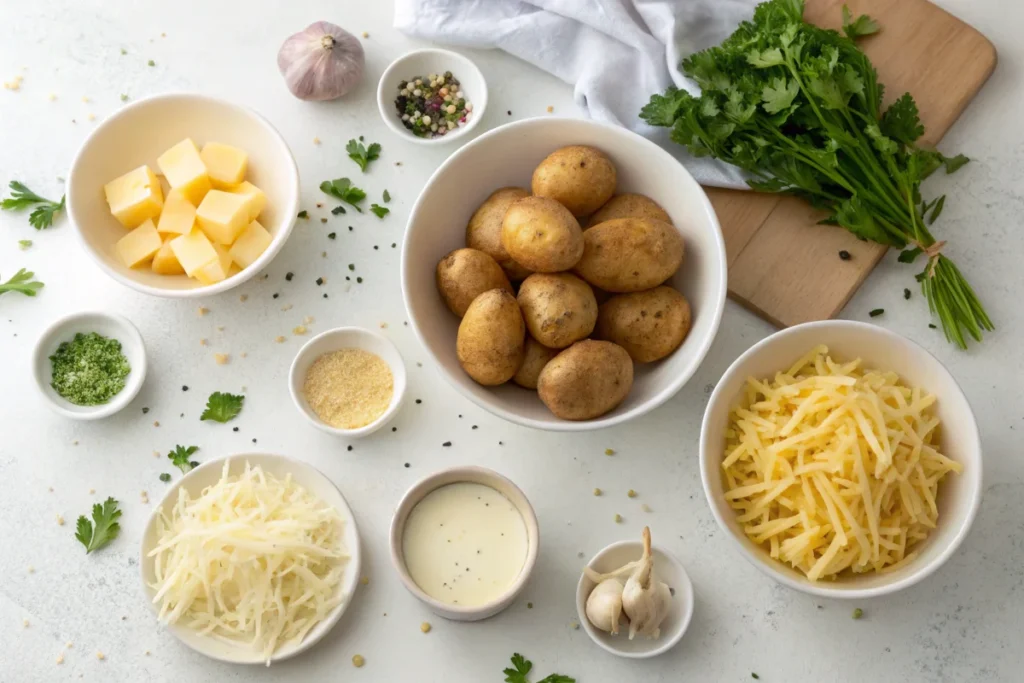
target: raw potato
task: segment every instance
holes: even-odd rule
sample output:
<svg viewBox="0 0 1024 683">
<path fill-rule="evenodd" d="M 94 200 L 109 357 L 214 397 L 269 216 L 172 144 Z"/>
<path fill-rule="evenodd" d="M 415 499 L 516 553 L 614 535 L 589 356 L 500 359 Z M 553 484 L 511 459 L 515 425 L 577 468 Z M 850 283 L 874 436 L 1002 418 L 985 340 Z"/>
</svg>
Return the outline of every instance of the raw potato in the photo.
<svg viewBox="0 0 1024 683">
<path fill-rule="evenodd" d="M 478 383 L 489 386 L 502 384 L 512 378 L 522 363 L 525 343 L 525 326 L 515 297 L 503 289 L 493 289 L 479 295 L 470 305 L 458 328 L 457 341 L 457 356 L 464 370 Z"/>
<path fill-rule="evenodd" d="M 614 196 L 595 213 L 590 218 L 587 224 L 587 228 L 609 220 L 621 218 L 642 218 L 658 220 L 671 224 L 671 218 L 660 205 L 645 195 L 628 193 Z"/>
<path fill-rule="evenodd" d="M 511 204 L 504 217 L 501 236 L 503 246 L 515 261 L 531 271 L 547 273 L 569 270 L 578 262 L 583 252 L 583 234 L 578 222 L 566 208 L 553 199 L 532 196 L 520 199 Z"/>
<path fill-rule="evenodd" d="M 684 253 L 684 246 L 681 236 L 670 224 L 656 220 L 632 218 L 624 218 L 606 221 L 584 232 L 584 252 L 574 271 L 593 286 L 615 293 L 642 291 L 658 286 L 674 275 L 681 265 Z"/>
<path fill-rule="evenodd" d="M 527 335 L 523 362 L 512 379 L 519 386 L 530 389 L 536 389 L 540 373 L 546 364 L 560 352 L 558 350 L 549 348 Z"/>
<path fill-rule="evenodd" d="M 671 354 L 682 344 L 691 326 L 691 310 L 688 302 L 682 294 L 667 286 L 660 286 L 650 290 L 615 296 L 600 306 L 595 336 L 621 345 L 635 362 L 646 363 L 661 359 Z"/>
<path fill-rule="evenodd" d="M 569 420 L 584 420 L 596 418 L 612 410 L 622 402 L 630 391 L 633 380 L 633 364 L 628 354 L 622 347 L 607 341 L 583 340 L 566 349 L 545 365 L 539 376 L 538 391 L 540 398 L 556 417 Z"/>
<path fill-rule="evenodd" d="M 555 349 L 561 349 L 589 336 L 593 330 L 597 320 L 598 307 L 592 288 L 585 282 L 571 273 L 535 273 L 524 280 L 520 287 L 517 298 L 526 325 L 530 335 L 543 345 Z"/>
<path fill-rule="evenodd" d="M 616 170 L 610 159 L 598 149 L 587 146 L 569 146 L 558 149 L 543 160 L 533 172 L 531 187 L 534 195 L 553 199 L 562 204 L 577 217 L 588 216 L 597 210 L 614 195 L 617 179 Z"/>
<path fill-rule="evenodd" d="M 459 317 L 463 317 L 473 300 L 482 293 L 492 289 L 503 289 L 511 293 L 513 289 L 503 270 L 491 256 L 477 249 L 463 248 L 452 251 L 438 263 L 436 271 L 436 281 L 438 289 L 449 309 Z"/>
<path fill-rule="evenodd" d="M 502 224 L 506 210 L 513 202 L 529 195 L 527 189 L 516 187 L 504 187 L 492 193 L 474 213 L 466 227 L 466 246 L 484 252 L 496 260 L 512 281 L 521 280 L 530 274 L 529 270 L 515 262 L 503 245 L 501 240 Z"/>
</svg>

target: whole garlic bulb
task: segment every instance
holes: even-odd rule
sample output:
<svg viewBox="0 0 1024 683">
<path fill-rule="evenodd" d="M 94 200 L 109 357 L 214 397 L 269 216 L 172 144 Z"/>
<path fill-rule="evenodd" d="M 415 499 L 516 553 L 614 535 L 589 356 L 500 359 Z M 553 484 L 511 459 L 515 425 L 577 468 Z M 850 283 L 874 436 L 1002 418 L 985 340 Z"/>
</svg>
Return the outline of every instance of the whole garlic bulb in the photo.
<svg viewBox="0 0 1024 683">
<path fill-rule="evenodd" d="M 622 600 L 623 582 L 617 578 L 607 578 L 599 583 L 591 592 L 586 601 L 585 612 L 588 620 L 594 627 L 614 635 L 618 634 L 618 628 L 622 610 Z"/>
<path fill-rule="evenodd" d="M 329 22 L 319 21 L 312 24 L 304 30 L 289 37 L 279 50 L 277 62 L 289 90 L 299 99 L 318 101 L 335 99 L 346 94 L 361 80 L 364 68 L 364 51 L 358 39 L 340 27 Z"/>
<path fill-rule="evenodd" d="M 645 527 L 642 532 L 643 544 L 643 555 L 637 567 L 626 583 L 622 593 L 622 607 L 630 621 L 629 637 L 632 641 L 637 633 L 656 639 L 660 634 L 660 625 L 670 610 L 671 592 L 667 585 L 657 580 L 653 574 L 653 558 L 651 554 L 651 536 L 649 528 Z"/>
</svg>

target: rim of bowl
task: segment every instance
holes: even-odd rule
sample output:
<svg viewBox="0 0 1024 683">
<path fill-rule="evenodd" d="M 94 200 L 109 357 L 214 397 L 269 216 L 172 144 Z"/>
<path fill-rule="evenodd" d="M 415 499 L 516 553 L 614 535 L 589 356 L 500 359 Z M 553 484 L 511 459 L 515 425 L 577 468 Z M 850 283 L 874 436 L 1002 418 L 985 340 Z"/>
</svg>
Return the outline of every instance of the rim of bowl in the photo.
<svg viewBox="0 0 1024 683">
<path fill-rule="evenodd" d="M 69 171 L 65 193 L 68 198 L 67 215 L 81 246 L 104 272 L 118 282 L 142 293 L 165 298 L 198 298 L 203 296 L 219 294 L 247 281 L 264 268 L 279 252 L 287 240 L 294 226 L 301 192 L 299 172 L 294 156 L 280 132 L 263 116 L 249 107 L 205 94 L 184 92 L 171 92 L 146 96 L 123 107 L 103 120 L 83 141 L 76 152 Z M 252 119 L 265 128 L 282 153 L 282 160 L 286 159 L 293 178 L 292 199 L 288 207 L 282 207 L 284 220 L 279 231 L 263 253 L 248 267 L 218 283 L 185 289 L 167 289 L 144 284 L 125 276 L 111 267 L 99 257 L 86 239 L 80 227 L 72 198 L 78 166 L 85 151 L 99 134 L 133 110 L 156 102 L 175 99 L 188 100 L 202 100 L 231 108 Z"/>
<path fill-rule="evenodd" d="M 960 385 L 952 374 L 932 353 L 916 342 L 880 326 L 858 321 L 829 319 L 804 323 L 777 331 L 750 347 L 733 362 L 721 377 L 712 393 L 702 419 L 699 452 L 702 485 L 707 503 L 719 527 L 747 561 L 768 577 L 794 590 L 821 597 L 844 599 L 862 599 L 892 594 L 920 582 L 938 570 L 958 549 L 972 526 L 981 503 L 983 484 L 982 452 L 980 434 L 974 413 Z M 722 395 L 723 387 L 737 374 L 739 366 L 747 359 L 758 354 L 766 347 L 805 329 L 826 327 L 867 329 L 891 341 L 909 344 L 916 352 L 929 358 L 950 381 L 968 409 L 966 416 L 969 422 L 970 449 L 978 454 L 978 469 L 977 484 L 969 493 L 967 513 L 956 534 L 944 549 L 926 565 L 917 560 L 910 564 L 914 571 L 899 580 L 869 588 L 833 588 L 828 584 L 812 583 L 795 578 L 787 573 L 785 564 L 761 561 L 741 540 L 730 527 L 713 500 L 710 477 L 712 468 L 717 469 L 714 453 L 720 454 L 720 450 L 707 443 L 712 407 L 727 398 Z"/>
<path fill-rule="evenodd" d="M 504 604 L 520 593 L 532 574 L 539 554 L 540 538 L 539 523 L 534 509 L 525 493 L 513 482 L 503 475 L 491 469 L 478 466 L 456 466 L 435 472 L 416 481 L 403 495 L 392 517 L 389 533 L 391 562 L 404 586 L 411 594 L 437 613 L 447 613 L 470 617 L 485 613 L 496 614 L 508 606 Z M 412 509 L 430 493 L 448 484 L 463 482 L 484 483 L 461 477 L 468 474 L 477 475 L 479 479 L 498 481 L 517 493 L 521 498 L 525 507 L 515 506 L 522 516 L 527 529 L 527 554 L 522 569 L 513 584 L 498 597 L 482 605 L 464 606 L 444 603 L 429 596 L 415 583 L 408 571 L 402 550 L 405 524 Z M 456 477 L 445 483 L 437 483 L 441 478 Z M 397 523 L 404 513 L 405 519 L 400 529 Z"/>
<path fill-rule="evenodd" d="M 344 509 L 338 510 L 339 514 L 348 515 L 344 520 L 346 526 L 351 526 L 356 540 L 355 548 L 346 548 L 349 554 L 349 566 L 354 568 L 350 589 L 343 600 L 291 650 L 283 655 L 272 653 L 270 663 L 287 660 L 303 653 L 314 646 L 333 629 L 352 603 L 352 598 L 357 592 L 358 578 L 361 573 L 361 536 L 351 507 L 336 483 L 319 469 L 310 463 L 280 454 L 265 452 L 240 452 L 219 457 L 203 463 L 187 473 L 180 479 L 170 484 L 164 494 L 153 508 L 145 524 L 139 544 L 139 575 L 142 585 L 143 595 L 155 616 L 160 613 L 150 596 L 150 588 L 146 580 L 146 555 L 149 550 L 145 545 L 150 529 L 167 503 L 177 496 L 178 491 L 193 473 L 210 468 L 222 468 L 225 461 L 255 457 L 271 458 L 285 462 L 290 466 L 296 465 L 310 469 L 325 481 L 336 491 Z M 167 627 L 179 642 L 195 652 L 219 661 L 242 665 L 265 664 L 265 660 L 257 653 L 256 659 L 243 661 L 223 658 L 194 648 L 186 641 L 179 637 L 175 628 Z M 347 567 L 342 578 L 350 572 Z M 318 635 L 312 637 L 314 630 Z"/>
<path fill-rule="evenodd" d="M 648 413 L 661 406 L 681 390 L 701 366 L 718 332 L 723 314 L 727 290 L 728 267 L 724 240 L 717 215 L 702 187 L 700 208 L 709 219 L 716 245 L 720 277 L 717 286 L 720 293 L 716 301 L 711 302 L 714 310 L 709 312 L 713 319 L 709 332 L 694 357 L 694 361 L 688 372 L 680 373 L 667 387 L 630 410 L 619 414 L 602 416 L 591 420 L 546 422 L 519 415 L 489 401 L 482 400 L 465 388 L 448 372 L 431 351 L 410 306 L 410 285 L 408 281 L 411 257 L 408 248 L 411 232 L 408 228 L 419 213 L 427 189 L 438 178 L 448 172 L 464 153 L 478 145 L 486 144 L 490 139 L 506 131 L 544 125 L 550 122 L 571 122 L 577 125 L 596 127 L 630 139 L 652 155 L 665 155 L 696 183 L 689 171 L 665 150 L 653 142 L 627 129 L 591 120 L 566 117 L 534 117 L 500 126 L 484 133 L 457 150 L 442 163 L 429 178 L 417 198 L 410 212 L 404 237 L 401 258 L 401 285 L 404 302 L 410 324 L 418 340 L 433 361 L 437 372 L 462 395 L 490 413 L 513 423 L 547 431 L 570 432 L 588 431 L 606 428 L 626 422 Z"/>
<path fill-rule="evenodd" d="M 73 419 L 86 421 L 104 418 L 117 413 L 129 404 L 138 394 L 144 383 L 148 366 L 147 352 L 143 338 L 137 327 L 123 315 L 101 311 L 92 310 L 78 312 L 58 318 L 45 329 L 36 340 L 32 355 L 33 363 L 32 374 L 38 389 L 52 409 L 61 415 Z M 140 363 L 131 368 L 131 373 L 136 373 L 134 378 L 130 375 L 125 387 L 107 403 L 96 406 L 77 406 L 85 411 L 71 411 L 63 405 L 66 399 L 56 400 L 45 388 L 49 385 L 40 374 L 42 363 L 43 346 L 50 340 L 59 334 L 63 328 L 79 320 L 91 317 L 99 317 L 112 321 L 126 333 L 128 340 L 119 340 L 123 346 L 130 342 L 139 348 Z"/>
<path fill-rule="evenodd" d="M 293 359 L 288 373 L 289 392 L 297 410 L 312 424 L 323 431 L 336 436 L 351 437 L 362 437 L 374 432 L 391 420 L 404 402 L 407 386 L 407 373 L 404 359 L 395 344 L 388 338 L 372 330 L 355 326 L 343 326 L 324 331 L 308 340 L 298 351 Z M 311 346 L 320 339 L 333 336 L 349 337 L 355 334 L 364 334 L 370 336 L 383 343 L 393 351 L 400 361 L 398 368 L 383 358 L 392 372 L 394 393 L 392 400 L 387 409 L 373 422 L 356 429 L 348 429 L 332 427 L 319 419 L 315 414 L 303 407 L 303 398 L 298 394 L 297 387 L 302 380 L 296 376 L 299 360 L 309 355 Z M 340 348 L 362 348 L 349 346 Z"/>
<path fill-rule="evenodd" d="M 596 628 L 589 621 L 585 612 L 585 604 L 589 594 L 583 595 L 584 582 L 588 577 L 581 571 L 577 586 L 577 598 L 576 603 L 579 622 L 593 642 L 606 651 L 617 656 L 632 659 L 643 659 L 655 657 L 665 653 L 679 643 L 687 631 L 692 620 L 695 598 L 692 581 L 682 562 L 672 553 L 658 544 L 652 544 L 652 550 L 657 550 L 667 557 L 676 567 L 684 578 L 689 599 L 686 606 L 682 608 L 679 631 L 673 637 L 660 642 L 650 650 L 641 652 L 629 652 L 613 648 L 600 638 Z M 590 568 L 598 558 L 623 546 L 642 546 L 640 541 L 622 540 L 607 545 L 592 556 L 585 566 Z M 680 593 L 677 587 L 676 594 Z"/>
<path fill-rule="evenodd" d="M 384 122 L 392 131 L 406 139 L 419 144 L 428 145 L 438 145 L 447 143 L 462 137 L 474 128 L 483 117 L 488 101 L 488 88 L 486 80 L 477 65 L 469 58 L 459 53 L 439 48 L 424 48 L 405 53 L 390 63 L 378 81 L 377 94 L 378 109 Z M 459 132 L 435 138 L 421 138 L 411 133 L 397 122 L 395 114 L 389 107 L 393 104 L 390 100 L 391 95 L 384 92 L 386 81 L 406 62 L 426 54 L 432 54 L 461 63 L 466 70 L 474 72 L 482 85 L 482 91 L 471 104 L 473 105 L 473 116 L 466 126 L 455 129 Z"/>
</svg>

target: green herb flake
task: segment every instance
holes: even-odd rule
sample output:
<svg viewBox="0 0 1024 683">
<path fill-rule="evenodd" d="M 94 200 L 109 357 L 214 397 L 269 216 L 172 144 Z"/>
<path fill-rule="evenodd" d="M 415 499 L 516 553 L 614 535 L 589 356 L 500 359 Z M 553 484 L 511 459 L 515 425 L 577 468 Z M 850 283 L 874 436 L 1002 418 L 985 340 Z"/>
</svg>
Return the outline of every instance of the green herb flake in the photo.
<svg viewBox="0 0 1024 683">
<path fill-rule="evenodd" d="M 885 312 L 883 308 L 876 308 L 878 309 L 874 309 L 869 312 L 869 316 L 873 318 L 881 315 Z"/>
<path fill-rule="evenodd" d="M 155 67 L 156 64 L 154 60 L 150 59 L 147 63 L 149 67 Z"/>
<path fill-rule="evenodd" d="M 361 169 L 365 173 L 369 164 L 380 157 L 381 147 L 380 143 L 372 143 L 367 147 L 362 144 L 363 136 L 360 136 L 358 141 L 354 139 L 349 140 L 346 146 L 349 158 L 353 160 Z"/>
<path fill-rule="evenodd" d="M 336 233 L 334 232 L 330 232 L 332 233 L 328 233 L 327 237 L 332 240 L 335 240 L 336 238 Z"/>
<path fill-rule="evenodd" d="M 52 367 L 51 387 L 61 396 L 75 405 L 89 406 L 106 404 L 125 387 L 131 369 L 120 342 L 91 331 L 87 334 L 78 332 L 71 341 L 61 343 L 55 354 L 49 357 Z"/>
<path fill-rule="evenodd" d="M 302 210 L 297 213 L 297 218 L 302 219 L 308 220 L 309 216 L 307 210 Z"/>
<path fill-rule="evenodd" d="M 219 392 L 215 392 L 210 395 L 205 409 L 200 418 L 201 421 L 211 420 L 222 423 L 226 423 L 235 417 L 241 412 L 245 396 Z"/>
<path fill-rule="evenodd" d="M 126 49 L 122 47 L 121 49 L 120 47 L 120 53 L 123 57 L 123 55 L 127 55 L 128 53 Z"/>
<path fill-rule="evenodd" d="M 903 298 L 908 301 L 911 297 L 911 290 L 908 288 L 904 288 L 903 293 Z"/>
<path fill-rule="evenodd" d="M 751 675 L 752 678 L 759 681 L 760 677 L 757 673 L 753 672 L 752 671 Z"/>
<path fill-rule="evenodd" d="M 32 240 L 23 239 L 25 240 L 18 240 L 19 248 L 25 250 L 29 248 L 34 244 Z"/>
<path fill-rule="evenodd" d="M 172 477 L 169 473 L 161 473 L 159 476 L 160 481 L 166 483 L 170 482 Z"/>
<path fill-rule="evenodd" d="M 190 456 L 200 449 L 196 446 L 185 447 L 177 444 L 174 449 L 168 453 L 168 457 L 174 466 L 178 467 L 182 472 L 186 474 L 199 464 L 190 460 Z"/>
<path fill-rule="evenodd" d="M 388 190 L 386 189 L 385 189 L 382 194 L 382 198 L 385 203 L 389 203 L 391 200 L 391 196 Z"/>
<path fill-rule="evenodd" d="M 333 215 L 345 214 L 347 213 L 346 209 L 341 205 L 339 205 L 330 210 Z"/>
<path fill-rule="evenodd" d="M 379 218 L 383 219 L 390 212 L 389 208 L 381 206 L 375 203 L 370 206 L 371 212 L 375 214 Z"/>
<path fill-rule="evenodd" d="M 122 93 L 120 96 L 120 100 L 123 102 L 127 102 L 129 100 L 129 96 L 126 94 Z"/>
<path fill-rule="evenodd" d="M 858 619 L 862 618 L 863 614 L 864 614 L 862 609 L 860 608 L 855 608 L 852 613 L 852 618 L 854 619 Z"/>
<path fill-rule="evenodd" d="M 75 538 L 85 546 L 87 554 L 104 547 L 118 536 L 121 527 L 117 521 L 121 515 L 116 498 L 108 497 L 103 504 L 94 504 L 92 510 L 92 522 L 82 514 L 77 521 Z"/>
</svg>

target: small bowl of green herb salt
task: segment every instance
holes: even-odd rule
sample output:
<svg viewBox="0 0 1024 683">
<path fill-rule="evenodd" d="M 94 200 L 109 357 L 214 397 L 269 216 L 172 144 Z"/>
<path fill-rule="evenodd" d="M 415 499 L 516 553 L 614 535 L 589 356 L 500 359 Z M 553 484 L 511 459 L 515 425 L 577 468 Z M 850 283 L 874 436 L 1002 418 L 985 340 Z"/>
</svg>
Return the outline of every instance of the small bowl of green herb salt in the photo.
<svg viewBox="0 0 1024 683">
<path fill-rule="evenodd" d="M 40 391 L 54 410 L 64 416 L 81 420 L 99 419 L 114 414 L 130 403 L 140 390 L 146 374 L 146 356 L 144 343 L 138 330 L 128 319 L 120 315 L 100 312 L 81 312 L 59 319 L 43 332 L 36 344 L 33 359 L 33 374 Z"/>
</svg>

